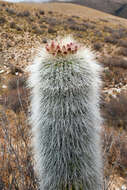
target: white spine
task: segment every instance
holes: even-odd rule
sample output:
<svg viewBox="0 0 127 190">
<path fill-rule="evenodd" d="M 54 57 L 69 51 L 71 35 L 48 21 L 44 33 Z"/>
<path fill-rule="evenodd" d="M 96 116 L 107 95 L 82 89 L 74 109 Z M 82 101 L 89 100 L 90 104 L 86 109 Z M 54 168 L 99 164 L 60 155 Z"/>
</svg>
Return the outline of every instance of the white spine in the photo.
<svg viewBox="0 0 127 190">
<path fill-rule="evenodd" d="M 54 57 L 47 52 L 43 47 L 39 54 L 35 59 L 34 63 L 29 68 L 31 73 L 29 79 L 29 86 L 32 88 L 31 93 L 31 115 L 30 119 L 32 127 L 33 141 L 33 145 L 36 164 L 36 169 L 38 173 L 40 181 L 40 190 L 63 190 L 67 189 L 84 190 L 102 190 L 102 177 L 103 179 L 100 136 L 101 124 L 102 120 L 100 115 L 99 104 L 101 81 L 100 76 L 101 68 L 96 61 L 93 53 L 88 48 L 82 48 L 78 50 L 76 54 L 70 55 L 63 57 Z M 68 43 L 70 39 L 63 39 L 63 44 Z"/>
</svg>

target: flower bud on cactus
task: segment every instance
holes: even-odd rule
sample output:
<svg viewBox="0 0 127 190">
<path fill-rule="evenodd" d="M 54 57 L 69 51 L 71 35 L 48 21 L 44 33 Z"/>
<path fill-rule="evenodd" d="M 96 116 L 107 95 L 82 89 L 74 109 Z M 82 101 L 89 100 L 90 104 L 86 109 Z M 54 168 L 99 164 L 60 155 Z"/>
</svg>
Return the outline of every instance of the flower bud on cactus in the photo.
<svg viewBox="0 0 127 190">
<path fill-rule="evenodd" d="M 88 49 L 83 47 L 83 45 L 79 44 L 69 37 L 50 42 L 40 51 L 38 56 L 35 59 L 33 64 L 29 68 L 31 73 L 29 79 L 29 85 L 32 89 L 31 98 L 31 117 L 30 117 L 32 128 L 34 153 L 35 157 L 35 163 L 40 181 L 40 190 L 102 190 L 102 180 L 103 176 L 100 140 L 100 132 L 101 118 L 99 108 L 99 100 L 101 83 L 100 76 L 101 67 L 96 62 L 94 54 Z"/>
</svg>

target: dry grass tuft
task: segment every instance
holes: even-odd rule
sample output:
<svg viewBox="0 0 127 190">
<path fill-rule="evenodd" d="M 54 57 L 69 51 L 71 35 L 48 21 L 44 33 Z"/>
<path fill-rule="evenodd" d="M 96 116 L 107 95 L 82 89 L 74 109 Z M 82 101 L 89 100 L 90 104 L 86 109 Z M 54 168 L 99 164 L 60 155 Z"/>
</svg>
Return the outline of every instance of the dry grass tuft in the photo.
<svg viewBox="0 0 127 190">
<path fill-rule="evenodd" d="M 126 132 L 121 130 L 117 130 L 112 127 L 104 127 L 103 134 L 102 132 L 103 148 L 104 167 L 105 176 L 104 181 L 104 190 L 116 190 L 119 186 L 120 190 L 123 184 L 127 182 L 124 180 L 120 180 L 118 181 L 116 180 L 120 178 L 119 176 L 125 177 L 126 175 L 127 163 L 126 159 L 127 153 L 127 149 L 126 140 L 127 142 Z M 117 178 L 116 177 L 117 175 Z"/>
<path fill-rule="evenodd" d="M 104 116 L 107 122 L 108 126 L 113 126 L 115 127 L 127 129 L 127 119 L 126 115 L 127 111 L 127 95 L 124 93 L 120 93 L 116 98 L 112 97 L 109 102 L 105 102 L 103 106 L 104 106 Z"/>
<path fill-rule="evenodd" d="M 120 39 L 118 42 L 118 46 L 124 47 L 127 48 L 127 39 Z"/>
<path fill-rule="evenodd" d="M 27 79 L 23 76 L 21 77 L 16 77 L 11 79 L 8 83 L 8 88 L 9 90 L 13 90 L 18 88 L 21 87 L 25 87 L 26 85 L 26 81 Z"/>
<path fill-rule="evenodd" d="M 115 53 L 118 55 L 127 56 L 127 47 L 119 47 L 121 48 L 117 49 Z"/>
<path fill-rule="evenodd" d="M 0 103 L 6 108 L 8 108 L 12 110 L 16 113 L 20 113 L 18 112 L 23 111 L 26 113 L 27 113 L 28 101 L 28 97 L 27 99 L 28 93 L 28 89 L 26 87 L 26 78 L 24 77 L 16 77 L 14 78 L 8 82 L 8 89 L 6 93 L 5 93 L 3 97 L 2 95 L 1 101 Z"/>
<path fill-rule="evenodd" d="M 36 190 L 37 188 L 37 181 L 36 177 L 34 173 L 32 159 L 30 144 L 30 134 L 29 129 L 30 127 L 27 122 L 27 118 L 24 112 L 20 112 L 20 114 L 14 114 L 11 110 L 7 109 L 0 109 L 0 126 L 1 124 L 0 133 L 0 140 L 1 144 L 0 147 L 1 153 L 0 151 L 1 156 L 0 163 L 0 170 L 1 180 L 0 182 L 2 187 L 1 190 Z"/>
</svg>

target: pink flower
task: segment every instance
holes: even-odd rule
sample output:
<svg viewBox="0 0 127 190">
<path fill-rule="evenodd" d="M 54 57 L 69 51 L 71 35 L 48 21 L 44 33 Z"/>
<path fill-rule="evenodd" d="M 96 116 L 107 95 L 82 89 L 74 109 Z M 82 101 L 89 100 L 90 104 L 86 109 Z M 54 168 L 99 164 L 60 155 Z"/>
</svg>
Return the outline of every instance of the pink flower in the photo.
<svg viewBox="0 0 127 190">
<path fill-rule="evenodd" d="M 73 54 L 77 53 L 78 50 L 81 46 L 79 44 L 73 43 L 71 42 L 65 45 L 62 45 L 57 42 L 52 41 L 51 43 L 47 44 L 46 44 L 45 48 L 48 52 L 48 53 L 53 55 L 54 56 L 64 56 L 69 54 Z"/>
</svg>

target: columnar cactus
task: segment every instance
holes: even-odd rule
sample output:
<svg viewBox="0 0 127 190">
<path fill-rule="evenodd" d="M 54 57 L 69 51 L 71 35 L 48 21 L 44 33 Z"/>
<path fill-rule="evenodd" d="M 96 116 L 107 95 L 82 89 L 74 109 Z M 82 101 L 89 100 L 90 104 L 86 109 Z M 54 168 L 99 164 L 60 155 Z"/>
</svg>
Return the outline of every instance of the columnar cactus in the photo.
<svg viewBox="0 0 127 190">
<path fill-rule="evenodd" d="M 100 131 L 101 119 L 99 109 L 99 100 L 100 92 L 99 92 L 101 84 L 100 76 L 101 67 L 96 63 L 94 54 L 88 49 L 79 44 L 69 37 L 50 42 L 39 51 L 39 55 L 35 59 L 33 65 L 29 67 L 31 73 L 29 79 L 29 86 L 32 87 L 31 100 L 31 120 L 33 139 L 33 143 L 35 159 L 35 164 L 40 180 L 40 190 L 73 190 L 71 189 L 80 190 L 102 190 L 102 165 L 100 139 Z"/>
</svg>

